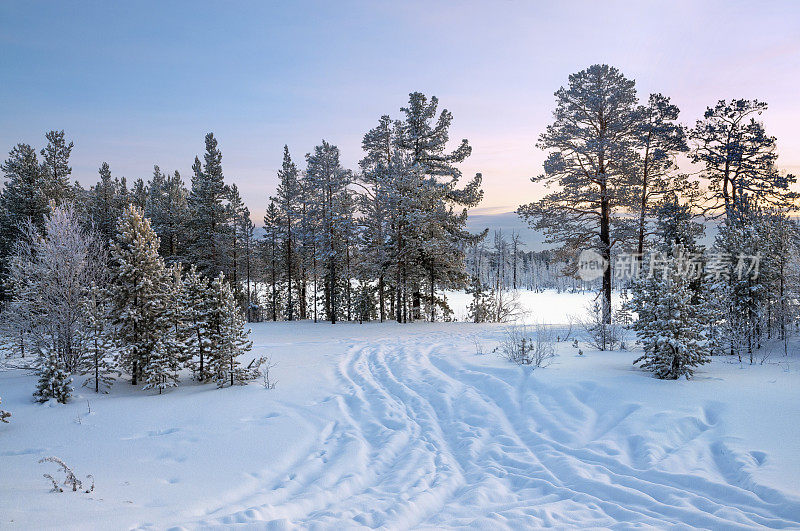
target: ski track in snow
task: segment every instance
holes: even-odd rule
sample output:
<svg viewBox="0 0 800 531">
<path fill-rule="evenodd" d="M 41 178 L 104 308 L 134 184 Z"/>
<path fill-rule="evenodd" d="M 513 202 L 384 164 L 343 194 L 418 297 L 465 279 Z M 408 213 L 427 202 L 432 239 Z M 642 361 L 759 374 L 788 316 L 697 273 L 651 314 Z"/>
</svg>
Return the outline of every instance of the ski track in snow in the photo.
<svg viewBox="0 0 800 531">
<path fill-rule="evenodd" d="M 734 453 L 715 432 L 719 411 L 712 404 L 692 417 L 653 413 L 647 424 L 659 430 L 656 436 L 627 429 L 628 418 L 642 413 L 640 405 L 603 397 L 606 390 L 591 382 L 576 382 L 572 385 L 545 385 L 528 370 L 468 366 L 447 354 L 455 347 L 440 335 L 425 347 L 418 341 L 379 340 L 354 344 L 338 366 L 341 394 L 328 398 L 338 408 L 338 421 L 322 421 L 318 443 L 284 467 L 261 475 L 259 487 L 234 500 L 227 500 L 187 527 L 320 528 L 432 528 L 464 526 L 517 528 L 531 526 L 630 528 L 638 526 L 665 528 L 699 527 L 720 529 L 783 528 L 800 526 L 800 501 L 754 482 L 746 469 L 760 465 L 764 455 Z M 704 467 L 696 473 L 666 464 L 680 463 L 680 456 L 694 456 L 688 467 Z"/>
</svg>

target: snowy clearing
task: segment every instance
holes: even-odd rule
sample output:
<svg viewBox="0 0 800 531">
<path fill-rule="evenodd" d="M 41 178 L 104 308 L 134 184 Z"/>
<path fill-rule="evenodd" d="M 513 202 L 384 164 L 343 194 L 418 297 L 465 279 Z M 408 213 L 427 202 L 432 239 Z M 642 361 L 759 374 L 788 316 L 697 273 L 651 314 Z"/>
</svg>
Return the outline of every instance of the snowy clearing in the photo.
<svg viewBox="0 0 800 531">
<path fill-rule="evenodd" d="M 160 397 L 119 382 L 110 395 L 97 396 L 80 387 L 68 406 L 35 405 L 31 399 L 35 377 L 16 372 L 0 374 L 3 407 L 13 412 L 12 424 L 0 425 L 0 528 L 202 528 L 238 525 L 255 528 L 342 527 L 432 528 L 463 526 L 512 528 L 552 526 L 567 527 L 697 526 L 707 528 L 800 527 L 800 382 L 795 359 L 776 354 L 768 364 L 742 367 L 721 359 L 699 369 L 693 381 L 660 381 L 630 365 L 636 353 L 590 351 L 583 343 L 584 357 L 568 342 L 558 343 L 559 358 L 547 369 L 520 368 L 490 352 L 502 336 L 504 326 L 463 323 L 370 324 L 253 323 L 254 355 L 271 355 L 278 387 L 270 392 L 257 383 L 220 390 L 183 381 L 181 387 Z M 97 479 L 94 493 L 51 493 L 42 473 L 53 473 L 55 466 L 36 462 L 50 454 L 62 458 L 82 478 L 91 473 Z M 529 302 L 539 301 L 539 318 L 560 319 L 567 301 L 580 310 L 579 295 L 528 294 Z M 488 354 L 476 355 L 476 341 Z"/>
</svg>

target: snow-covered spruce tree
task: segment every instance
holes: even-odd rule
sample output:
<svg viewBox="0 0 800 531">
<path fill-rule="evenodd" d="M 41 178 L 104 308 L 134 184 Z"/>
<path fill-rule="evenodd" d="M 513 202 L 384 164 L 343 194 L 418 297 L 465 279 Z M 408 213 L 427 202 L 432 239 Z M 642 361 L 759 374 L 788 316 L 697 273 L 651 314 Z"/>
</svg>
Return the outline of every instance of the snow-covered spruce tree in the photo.
<svg viewBox="0 0 800 531">
<path fill-rule="evenodd" d="M 211 334 L 210 323 L 213 299 L 208 279 L 201 274 L 193 264 L 183 278 L 183 319 L 187 328 L 187 334 L 183 352 L 184 365 L 192 370 L 199 381 L 203 382 L 207 380 L 210 374 L 209 363 L 211 344 Z"/>
<path fill-rule="evenodd" d="M 361 323 L 373 320 L 378 317 L 375 299 L 375 289 L 368 280 L 360 279 L 356 288 L 354 299 L 354 305 L 355 319 Z"/>
<path fill-rule="evenodd" d="M 634 361 L 661 379 L 677 379 L 684 375 L 688 380 L 693 374 L 694 368 L 709 361 L 705 335 L 706 327 L 703 304 L 692 303 L 692 291 L 689 287 L 689 280 L 680 265 L 686 251 L 678 244 L 666 264 L 662 273 L 645 278 L 639 279 L 635 284 L 630 308 L 639 315 L 633 327 L 644 348 L 644 354 Z"/>
<path fill-rule="evenodd" d="M 252 342 L 248 340 L 249 329 L 246 331 L 244 318 L 235 300 L 232 289 L 221 272 L 211 283 L 211 308 L 209 324 L 210 334 L 210 369 L 216 380 L 218 387 L 246 383 L 249 378 L 249 373 L 241 364 L 239 356 L 249 351 L 252 347 Z"/>
<path fill-rule="evenodd" d="M 108 391 L 119 374 L 115 364 L 114 352 L 113 329 L 110 325 L 110 317 L 108 309 L 108 290 L 100 287 L 94 281 L 90 287 L 84 302 L 84 313 L 86 317 L 86 322 L 83 329 L 83 340 L 85 352 L 81 373 L 89 377 L 84 381 L 83 386 L 93 388 L 96 393 Z"/>
<path fill-rule="evenodd" d="M 1 409 L 0 410 L 0 422 L 6 423 L 10 422 L 7 419 L 11 417 L 11 413 L 8 412 Z M 0 398 L 0 405 L 2 402 L 2 398 Z"/>
<path fill-rule="evenodd" d="M 145 209 L 149 192 L 146 184 L 142 178 L 139 178 L 134 181 L 133 186 L 128 197 L 130 204 L 143 210 Z"/>
<path fill-rule="evenodd" d="M 181 366 L 186 364 L 190 359 L 191 329 L 186 321 L 187 314 L 185 289 L 181 274 L 182 270 L 181 264 L 177 263 L 168 269 L 168 280 L 166 284 L 164 319 L 167 325 L 164 335 L 158 339 L 145 369 L 146 379 L 146 384 L 143 389 L 157 389 L 160 395 L 164 389 L 178 386 L 178 372 Z"/>
<path fill-rule="evenodd" d="M 64 368 L 63 363 L 55 353 L 51 352 L 45 347 L 41 347 L 42 353 L 41 363 L 39 371 L 39 378 L 36 391 L 34 393 L 34 398 L 39 402 L 45 402 L 54 398 L 57 402 L 64 404 L 69 400 L 73 390 L 71 386 L 72 379 Z"/>
<path fill-rule="evenodd" d="M 130 204 L 124 211 L 119 221 L 117 236 L 112 246 L 112 259 L 114 264 L 111 299 L 111 311 L 116 327 L 120 350 L 119 360 L 122 369 L 131 375 L 131 384 L 136 385 L 139 380 L 145 379 L 156 344 L 165 334 L 169 327 L 169 322 L 165 317 L 167 300 L 168 276 L 163 260 L 158 254 L 159 240 L 141 209 Z"/>
<path fill-rule="evenodd" d="M 164 389 L 178 386 L 178 371 L 180 366 L 175 345 L 172 340 L 171 334 L 167 334 L 164 338 L 157 340 L 149 356 L 144 370 L 145 380 L 144 390 L 153 389 L 157 389 L 160 395 Z"/>
<path fill-rule="evenodd" d="M 626 78 L 618 69 L 607 65 L 593 65 L 588 68 L 570 76 L 568 85 L 556 91 L 557 104 L 554 113 L 555 120 L 540 137 L 538 147 L 550 152 L 544 166 L 544 173 L 531 181 L 554 185 L 558 189 L 536 202 L 519 207 L 518 213 L 536 229 L 545 231 L 548 241 L 561 244 L 560 257 L 572 256 L 584 249 L 593 248 L 610 264 L 614 242 L 624 241 L 633 232 L 628 213 L 634 206 L 636 176 L 634 163 L 637 159 L 635 149 L 639 141 L 640 119 L 634 81 Z M 611 307 L 612 271 L 607 267 L 602 280 L 602 299 L 603 323 L 611 324 Z"/>
</svg>

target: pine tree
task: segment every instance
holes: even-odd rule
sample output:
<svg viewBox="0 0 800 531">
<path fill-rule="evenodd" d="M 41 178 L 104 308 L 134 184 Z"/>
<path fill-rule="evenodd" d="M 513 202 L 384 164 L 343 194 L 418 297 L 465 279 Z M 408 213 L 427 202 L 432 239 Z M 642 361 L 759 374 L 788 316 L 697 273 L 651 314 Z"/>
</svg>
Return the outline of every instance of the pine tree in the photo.
<svg viewBox="0 0 800 531">
<path fill-rule="evenodd" d="M 636 168 L 638 193 L 638 236 L 637 257 L 643 257 L 647 225 L 647 217 L 651 214 L 650 209 L 653 203 L 668 193 L 679 191 L 684 195 L 695 191 L 685 176 L 675 174 L 676 167 L 675 154 L 688 151 L 685 127 L 676 123 L 679 113 L 678 107 L 672 104 L 669 98 L 659 94 L 651 94 L 647 105 L 639 107 L 637 138 L 637 148 L 641 155 Z"/>
<path fill-rule="evenodd" d="M 147 361 L 144 372 L 146 385 L 143 388 L 144 390 L 157 389 L 160 395 L 165 389 L 178 386 L 178 371 L 180 366 L 175 346 L 172 342 L 172 336 L 168 334 L 166 337 L 157 340 Z"/>
<path fill-rule="evenodd" d="M 556 93 L 557 102 L 554 121 L 540 137 L 538 147 L 550 151 L 542 175 L 532 178 L 532 182 L 544 182 L 558 189 L 538 201 L 519 207 L 518 212 L 535 229 L 545 231 L 549 242 L 561 243 L 560 254 L 562 258 L 576 254 L 587 247 L 596 249 L 605 261 L 610 264 L 613 246 L 630 235 L 632 228 L 628 215 L 636 183 L 634 166 L 640 115 L 637 111 L 637 100 L 634 81 L 628 79 L 615 68 L 607 65 L 594 65 L 570 76 L 568 86 L 560 88 Z M 602 279 L 603 319 L 606 324 L 611 324 L 612 269 L 607 266 Z"/>
<path fill-rule="evenodd" d="M 229 230 L 228 228 L 229 241 L 226 247 L 229 258 L 232 286 L 237 300 L 242 300 L 241 271 L 245 263 L 245 242 L 250 224 L 250 210 L 243 204 L 237 185 L 233 184 L 226 189 Z"/>
<path fill-rule="evenodd" d="M 467 293 L 472 295 L 472 300 L 468 307 L 468 318 L 476 323 L 492 322 L 492 318 L 494 303 L 494 295 L 492 289 L 483 284 L 477 276 L 473 276 L 471 286 L 467 288 Z"/>
<path fill-rule="evenodd" d="M 341 313 L 343 287 L 345 282 L 342 265 L 346 260 L 346 242 L 345 238 L 346 224 L 349 215 L 348 208 L 350 203 L 348 186 L 352 179 L 352 174 L 341 166 L 339 148 L 323 140 L 322 144 L 315 147 L 314 154 L 307 154 L 307 163 L 306 178 L 309 184 L 309 189 L 314 193 L 311 206 L 312 214 L 318 219 L 319 229 L 316 233 L 320 263 L 324 271 L 323 278 L 323 287 L 324 305 L 326 318 L 334 325 L 339 318 Z"/>
<path fill-rule="evenodd" d="M 252 349 L 252 343 L 247 338 L 249 331 L 244 329 L 244 318 L 237 304 L 229 283 L 225 279 L 222 273 L 211 282 L 211 309 L 209 322 L 210 338 L 210 366 L 211 372 L 215 377 L 218 387 L 246 383 L 248 372 L 241 365 L 240 356 Z"/>
<path fill-rule="evenodd" d="M 39 378 L 36 391 L 34 393 L 34 398 L 39 402 L 45 402 L 51 399 L 55 399 L 59 403 L 66 404 L 70 397 L 73 390 L 71 386 L 72 380 L 56 354 L 49 351 L 45 346 L 40 347 L 42 352 L 41 365 L 39 371 Z"/>
<path fill-rule="evenodd" d="M 128 198 L 131 204 L 144 211 L 146 207 L 149 192 L 145 183 L 140 177 L 134 183 L 134 185 Z"/>
<path fill-rule="evenodd" d="M 262 260 L 265 268 L 264 275 L 270 289 L 270 293 L 268 299 L 268 313 L 273 321 L 277 321 L 279 314 L 279 288 L 280 269 L 279 262 L 279 249 L 280 215 L 274 201 L 271 200 L 266 210 L 264 220 L 264 238 L 262 242 Z"/>
<path fill-rule="evenodd" d="M 167 331 L 169 324 L 164 317 L 166 302 L 167 274 L 163 260 L 158 254 L 159 240 L 140 208 L 131 205 L 125 209 L 118 225 L 118 234 L 112 248 L 112 257 L 114 264 L 111 301 L 111 309 L 121 345 L 120 362 L 123 369 L 131 375 L 131 383 L 135 386 L 139 379 L 147 376 L 147 370 L 157 342 Z"/>
<path fill-rule="evenodd" d="M 14 243 L 23 236 L 21 229 L 29 218 L 39 231 L 43 230 L 44 218 L 50 212 L 49 205 L 48 186 L 41 174 L 42 170 L 35 151 L 29 144 L 17 144 L 10 152 L 8 157 L 0 167 L 6 181 L 0 196 L 0 284 L 0 298 L 6 298 L 10 295 L 7 283 L 9 258 L 13 250 Z"/>
<path fill-rule="evenodd" d="M 763 234 L 760 228 L 769 222 L 755 200 L 747 194 L 739 194 L 727 211 L 727 215 L 719 227 L 714 246 L 714 258 L 720 262 L 721 268 L 713 268 L 722 271 L 714 281 L 712 294 L 719 313 L 725 316 L 723 324 L 723 335 L 728 345 L 730 354 L 739 356 L 740 362 L 743 354 L 748 355 L 751 364 L 754 360 L 754 351 L 758 348 L 760 340 L 760 324 L 766 313 L 768 290 L 768 278 L 762 275 L 759 270 L 749 271 L 744 269 L 755 256 L 762 256 L 769 244 L 762 239 Z"/>
<path fill-rule="evenodd" d="M 99 232 L 106 247 L 110 247 L 110 242 L 114 238 L 117 221 L 127 203 L 127 191 L 123 180 L 113 178 L 108 163 L 103 162 L 99 170 L 100 179 L 97 184 L 90 189 L 88 196 L 88 204 L 87 209 L 95 229 Z"/>
<path fill-rule="evenodd" d="M 378 126 L 366 133 L 362 142 L 362 149 L 366 152 L 359 164 L 362 170 L 357 178 L 364 191 L 359 197 L 359 207 L 362 213 L 360 235 L 364 258 L 361 263 L 362 275 L 377 279 L 377 291 L 380 322 L 384 321 L 386 316 L 385 301 L 386 284 L 392 260 L 389 256 L 386 238 L 391 231 L 388 198 L 392 166 L 395 152 L 395 137 L 398 126 L 387 114 L 380 118 Z"/>
<path fill-rule="evenodd" d="M 224 203 L 226 196 L 226 188 L 222 171 L 222 155 L 213 133 L 208 133 L 205 138 L 204 166 L 196 156 L 193 168 L 194 174 L 188 202 L 191 215 L 190 219 L 188 255 L 202 273 L 212 276 L 229 270 L 228 256 L 225 252 L 226 243 L 229 241 L 228 212 Z"/>
<path fill-rule="evenodd" d="M 688 380 L 693 374 L 694 368 L 709 361 L 705 333 L 706 327 L 704 307 L 692 301 L 692 292 L 689 288 L 689 281 L 681 267 L 681 260 L 685 259 L 685 251 L 679 244 L 673 250 L 671 259 L 667 260 L 663 273 L 639 280 L 635 285 L 630 308 L 639 315 L 633 327 L 644 348 L 644 354 L 634 361 L 661 379 L 677 379 L 684 375 Z"/>
<path fill-rule="evenodd" d="M 208 279 L 198 272 L 196 266 L 192 265 L 186 274 L 183 281 L 183 312 L 187 330 L 184 359 L 185 366 L 193 370 L 199 381 L 206 381 L 209 375 L 208 360 L 211 346 L 210 331 L 211 294 Z"/>
<path fill-rule="evenodd" d="M 75 201 L 74 189 L 68 181 L 73 169 L 69 166 L 69 159 L 73 146 L 73 142 L 66 143 L 64 131 L 53 131 L 46 132 L 47 146 L 39 152 L 43 159 L 43 174 L 47 176 L 48 197 L 58 204 L 68 201 Z"/>
<path fill-rule="evenodd" d="M 790 190 L 790 186 L 797 181 L 795 176 L 782 174 L 776 166 L 777 156 L 775 137 L 767 135 L 763 124 L 754 118 L 767 110 L 767 104 L 756 100 L 735 99 L 728 102 L 722 99 L 713 107 L 707 108 L 703 120 L 699 120 L 689 136 L 693 142 L 692 161 L 703 165 L 702 176 L 708 181 L 709 201 L 705 208 L 706 212 L 715 212 L 724 207 L 726 212 L 737 205 L 737 197 L 747 194 L 763 203 L 782 208 L 791 207 L 798 194 Z"/>
<path fill-rule="evenodd" d="M 93 388 L 96 393 L 103 392 L 108 392 L 119 373 L 116 369 L 112 355 L 114 350 L 113 331 L 109 325 L 108 302 L 108 290 L 100 287 L 93 281 L 84 300 L 84 313 L 86 317 L 86 322 L 83 332 L 83 340 L 86 352 L 82 372 L 88 377 L 82 386 Z"/>
<path fill-rule="evenodd" d="M 298 289 L 297 275 L 298 259 L 297 242 L 298 236 L 297 232 L 301 213 L 301 185 L 299 181 L 297 168 L 292 160 L 287 146 L 285 144 L 282 167 L 278 172 L 279 183 L 275 197 L 270 199 L 276 204 L 279 211 L 279 231 L 282 268 L 282 275 L 286 283 L 286 312 L 287 320 L 292 321 L 295 315 L 294 307 L 296 302 L 293 298 L 293 289 Z"/>
<path fill-rule="evenodd" d="M 451 288 L 463 288 L 468 280 L 464 272 L 464 246 L 486 234 L 472 235 L 465 230 L 468 208 L 477 205 L 482 197 L 481 185 L 482 177 L 478 174 L 461 188 L 457 187 L 463 175 L 457 166 L 471 154 L 471 148 L 465 138 L 454 151 L 447 151 L 452 114 L 445 109 L 437 117 L 438 99 L 416 92 L 409 95 L 409 106 L 401 108 L 405 118 L 394 125 L 394 152 L 387 173 L 387 206 L 390 229 L 387 234 L 387 247 L 392 260 L 395 279 L 396 310 L 398 321 L 420 318 L 424 292 L 431 309 L 430 318 L 435 318 L 434 310 L 438 300 L 435 296 L 436 286 Z M 408 307 L 408 294 L 412 297 L 410 313 Z M 385 133 L 381 132 L 376 136 L 385 138 Z M 387 128 L 385 123 L 378 130 Z"/>
</svg>

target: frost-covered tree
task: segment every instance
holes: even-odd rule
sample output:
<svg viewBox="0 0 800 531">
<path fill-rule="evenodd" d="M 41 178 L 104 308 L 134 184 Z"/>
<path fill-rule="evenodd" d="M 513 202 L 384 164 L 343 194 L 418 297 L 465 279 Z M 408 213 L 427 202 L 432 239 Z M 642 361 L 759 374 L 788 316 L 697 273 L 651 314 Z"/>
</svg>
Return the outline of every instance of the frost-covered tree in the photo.
<svg viewBox="0 0 800 531">
<path fill-rule="evenodd" d="M 166 325 L 163 335 L 157 340 L 144 371 L 146 384 L 143 389 L 156 389 L 160 395 L 165 389 L 178 386 L 178 372 L 182 364 L 186 364 L 189 359 L 192 330 L 186 321 L 187 315 L 185 288 L 181 273 L 182 269 L 180 264 L 176 264 L 168 269 L 167 274 L 168 278 L 165 285 L 165 304 L 162 318 Z"/>
<path fill-rule="evenodd" d="M 387 115 L 380 117 L 378 125 L 366 133 L 362 141 L 362 146 L 365 156 L 359 163 L 361 171 L 357 176 L 356 183 L 363 189 L 358 200 L 362 216 L 360 220 L 361 228 L 360 234 L 363 259 L 360 264 L 362 275 L 377 279 L 377 291 L 380 321 L 384 322 L 386 315 L 386 288 L 389 281 L 389 272 L 392 262 L 386 240 L 390 231 L 391 215 L 389 209 L 389 193 L 391 189 L 391 183 L 393 164 L 397 150 L 395 144 L 399 125 Z"/>
<path fill-rule="evenodd" d="M 423 93 L 415 92 L 409 95 L 408 106 L 401 108 L 404 117 L 398 123 L 395 145 L 402 156 L 394 158 L 397 162 L 394 176 L 402 175 L 399 188 L 393 192 L 395 206 L 399 208 L 400 223 L 410 236 L 404 243 L 412 243 L 413 275 L 409 277 L 409 269 L 406 263 L 404 285 L 411 293 L 411 318 L 420 318 L 422 293 L 426 293 L 431 310 L 430 317 L 435 318 L 434 310 L 436 306 L 435 290 L 437 285 L 444 287 L 465 287 L 467 280 L 464 270 L 464 245 L 486 235 L 472 235 L 466 231 L 467 208 L 476 206 L 484 196 L 481 189 L 482 175 L 477 174 L 459 189 L 462 173 L 458 166 L 472 153 L 467 139 L 462 139 L 455 150 L 448 152 L 449 134 L 453 116 L 446 108 L 438 113 L 438 99 L 434 96 L 429 99 Z M 402 235 L 395 243 L 404 242 Z M 415 197 L 409 197 L 409 190 Z M 410 205 L 403 204 L 410 200 Z"/>
<path fill-rule="evenodd" d="M 154 389 L 158 390 L 158 394 L 162 394 L 165 389 L 178 386 L 178 372 L 180 365 L 174 344 L 171 344 L 171 338 L 168 334 L 166 337 L 157 340 L 149 356 L 144 370 L 145 380 L 144 390 Z"/>
<path fill-rule="evenodd" d="M 119 220 L 117 236 L 112 246 L 112 259 L 114 264 L 111 299 L 111 310 L 120 343 L 120 366 L 131 375 L 131 383 L 135 385 L 147 376 L 147 369 L 157 344 L 167 331 L 169 324 L 165 318 L 168 275 L 163 260 L 158 253 L 160 242 L 140 207 L 129 205 Z"/>
<path fill-rule="evenodd" d="M 631 309 L 638 314 L 638 320 L 634 322 L 633 327 L 644 348 L 644 354 L 634 361 L 661 379 L 677 379 L 683 376 L 690 379 L 695 368 L 709 361 L 705 335 L 706 327 L 704 305 L 692 302 L 692 291 L 689 287 L 689 280 L 680 265 L 685 252 L 680 245 L 675 247 L 670 260 L 666 261 L 664 269 L 656 275 L 641 279 L 635 285 L 631 301 Z"/>
<path fill-rule="evenodd" d="M 52 213 L 45 216 L 41 233 L 30 220 L 23 225 L 22 238 L 17 242 L 15 253 L 10 262 L 11 284 L 14 288 L 10 309 L 16 314 L 10 321 L 22 327 L 17 331 L 28 333 L 34 352 L 42 352 L 43 348 L 57 358 L 64 370 L 72 373 L 80 371 L 85 351 L 82 335 L 86 322 L 84 303 L 88 288 L 93 281 L 105 281 L 106 256 L 95 234 L 82 228 L 81 224 L 71 205 L 65 204 L 54 208 Z"/>
<path fill-rule="evenodd" d="M 87 319 L 82 331 L 85 354 L 81 372 L 89 377 L 84 381 L 83 386 L 93 388 L 96 393 L 108 391 L 119 374 L 115 364 L 114 355 L 115 350 L 114 346 L 113 329 L 110 324 L 108 290 L 93 281 L 84 300 L 84 314 Z"/>
<path fill-rule="evenodd" d="M 248 340 L 249 329 L 246 331 L 244 318 L 236 302 L 232 289 L 222 273 L 211 282 L 211 294 L 209 318 L 210 343 L 209 347 L 210 359 L 210 369 L 219 387 L 244 383 L 248 380 L 248 372 L 241 364 L 240 356 L 252 349 L 252 342 Z"/>
<path fill-rule="evenodd" d="M 344 285 L 348 280 L 344 275 L 347 247 L 346 233 L 351 212 L 347 209 L 351 206 L 348 187 L 352 180 L 352 173 L 341 166 L 339 148 L 323 140 L 322 144 L 315 147 L 314 152 L 307 155 L 306 179 L 309 184 L 308 190 L 314 193 L 311 206 L 312 214 L 316 219 L 319 228 L 316 234 L 318 244 L 317 251 L 323 272 L 323 286 L 324 306 L 326 318 L 335 324 L 341 315 Z"/>
<path fill-rule="evenodd" d="M 69 400 L 73 390 L 71 386 L 72 380 L 68 372 L 64 367 L 63 363 L 55 353 L 49 352 L 44 346 L 42 354 L 41 363 L 38 373 L 39 377 L 36 390 L 33 397 L 39 402 L 45 402 L 54 398 L 57 402 L 64 404 Z"/>
<path fill-rule="evenodd" d="M 549 151 L 543 174 L 531 179 L 557 188 L 538 201 L 519 207 L 518 213 L 536 229 L 545 231 L 548 242 L 561 243 L 561 256 L 574 254 L 584 249 L 595 249 L 609 264 L 614 245 L 630 236 L 632 226 L 626 212 L 632 207 L 635 187 L 635 149 L 639 140 L 640 122 L 634 81 L 627 78 L 616 68 L 606 65 L 593 65 L 588 68 L 570 76 L 568 85 L 555 92 L 557 101 L 553 122 L 540 137 L 537 147 Z M 606 324 L 611 323 L 611 299 L 612 275 L 611 268 L 606 268 L 602 281 L 603 319 Z"/>
</svg>

